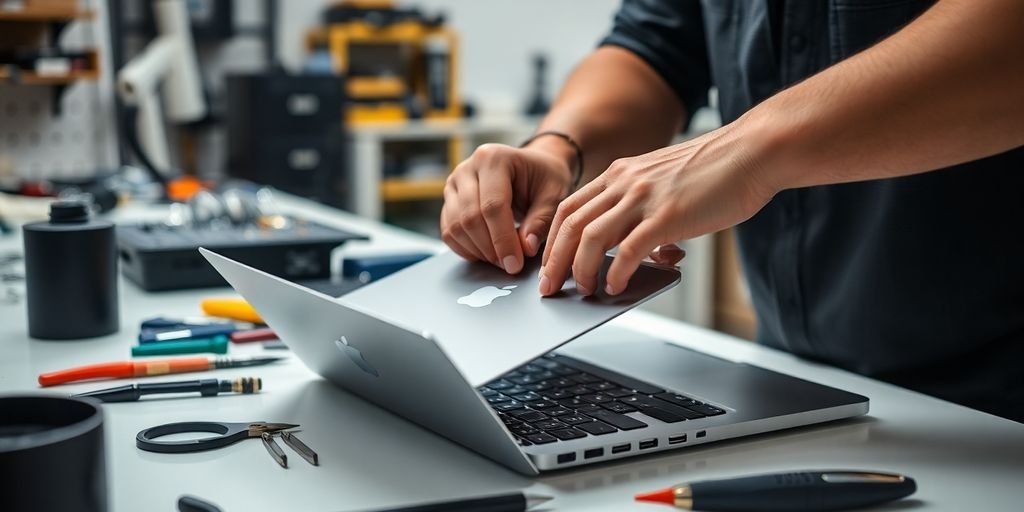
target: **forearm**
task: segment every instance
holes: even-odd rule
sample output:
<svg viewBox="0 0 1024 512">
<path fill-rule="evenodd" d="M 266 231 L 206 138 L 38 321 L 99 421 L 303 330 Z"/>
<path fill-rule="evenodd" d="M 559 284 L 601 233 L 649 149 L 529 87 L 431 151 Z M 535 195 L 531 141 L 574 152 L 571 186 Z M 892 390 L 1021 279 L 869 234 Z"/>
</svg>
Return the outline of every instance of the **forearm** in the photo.
<svg viewBox="0 0 1024 512">
<path fill-rule="evenodd" d="M 656 72 L 641 59 L 627 50 L 615 47 L 601 47 L 580 64 L 567 81 L 549 113 L 541 123 L 539 130 L 555 130 L 570 134 L 583 148 L 585 169 L 582 182 L 586 182 L 604 171 L 612 161 L 618 158 L 647 152 L 666 145 L 680 128 L 684 118 L 684 110 L 678 98 Z M 554 153 L 575 165 L 576 153 L 563 140 L 552 137 L 542 137 L 530 145 Z"/>
<path fill-rule="evenodd" d="M 894 177 L 929 171 L 992 155 L 1024 145 L 1024 2 L 1001 0 L 943 0 L 901 31 L 886 40 L 765 101 L 740 119 L 762 143 L 764 160 L 756 171 L 769 187 L 778 190 L 816 185 Z"/>
</svg>

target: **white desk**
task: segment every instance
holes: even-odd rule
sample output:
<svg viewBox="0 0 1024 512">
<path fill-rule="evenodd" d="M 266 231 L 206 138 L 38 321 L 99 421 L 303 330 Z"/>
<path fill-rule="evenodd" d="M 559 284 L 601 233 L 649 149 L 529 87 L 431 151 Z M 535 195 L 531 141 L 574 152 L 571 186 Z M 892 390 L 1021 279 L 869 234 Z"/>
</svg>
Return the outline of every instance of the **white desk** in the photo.
<svg viewBox="0 0 1024 512">
<path fill-rule="evenodd" d="M 656 512 L 669 509 L 633 503 L 632 494 L 690 480 L 805 468 L 861 468 L 903 472 L 916 478 L 920 489 L 911 500 L 888 506 L 885 510 L 1020 511 L 1024 505 L 1024 425 L 1004 420 L 708 331 L 636 311 L 615 322 L 724 357 L 744 361 L 869 396 L 872 400 L 871 416 L 861 419 L 738 440 L 529 479 L 508 470 L 446 440 L 330 386 L 295 360 L 274 366 L 160 378 L 164 380 L 252 375 L 263 377 L 266 391 L 258 395 L 149 400 L 105 406 L 108 477 L 112 510 L 122 512 L 174 510 L 177 497 L 187 492 L 210 500 L 229 512 L 270 510 L 349 511 L 521 489 L 557 497 L 545 510 Z M 127 282 L 121 287 L 122 329 L 117 335 L 86 341 L 50 342 L 27 339 L 24 306 L 0 306 L 0 393 L 38 391 L 35 378 L 41 372 L 93 362 L 127 359 L 140 320 L 153 315 L 197 315 L 199 298 L 230 293 L 227 289 L 146 294 Z M 133 443 L 137 431 L 162 423 L 186 420 L 283 421 L 303 424 L 302 439 L 320 453 L 321 466 L 313 468 L 296 456 L 286 471 L 277 466 L 256 439 L 224 448 L 197 454 L 166 455 L 138 451 Z M 370 233 L 375 239 L 363 249 L 435 249 L 438 243 L 312 205 L 288 202 L 319 221 Z M 60 387 L 49 392 L 72 393 L 108 386 L 94 383 Z M 19 247 L 17 239 L 0 238 L 0 253 Z M 231 347 L 235 354 L 261 351 L 259 347 Z"/>
</svg>

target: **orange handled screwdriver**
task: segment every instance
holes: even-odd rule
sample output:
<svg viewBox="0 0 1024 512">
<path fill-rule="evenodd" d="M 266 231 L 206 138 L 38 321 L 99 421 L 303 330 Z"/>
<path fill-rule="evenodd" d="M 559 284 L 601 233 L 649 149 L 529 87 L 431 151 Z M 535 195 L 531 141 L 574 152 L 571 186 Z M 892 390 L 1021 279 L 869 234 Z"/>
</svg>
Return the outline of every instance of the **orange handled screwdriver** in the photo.
<svg viewBox="0 0 1024 512">
<path fill-rule="evenodd" d="M 264 365 L 283 359 L 282 357 L 215 358 L 199 357 L 164 359 L 145 361 L 123 361 L 103 363 L 83 366 L 42 374 L 38 378 L 39 384 L 44 387 L 86 380 L 127 378 L 191 372 L 198 372 L 224 368 L 234 368 Z"/>
</svg>

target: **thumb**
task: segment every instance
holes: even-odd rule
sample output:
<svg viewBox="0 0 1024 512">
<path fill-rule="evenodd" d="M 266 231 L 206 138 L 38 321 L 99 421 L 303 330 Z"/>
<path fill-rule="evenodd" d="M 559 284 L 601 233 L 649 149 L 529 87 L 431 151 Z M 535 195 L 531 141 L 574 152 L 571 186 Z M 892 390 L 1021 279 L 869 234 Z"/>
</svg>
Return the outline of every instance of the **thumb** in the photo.
<svg viewBox="0 0 1024 512">
<path fill-rule="evenodd" d="M 542 243 L 546 239 L 557 208 L 558 202 L 557 196 L 538 197 L 530 206 L 520 225 L 519 233 L 525 255 L 531 257 L 537 255 Z"/>
</svg>

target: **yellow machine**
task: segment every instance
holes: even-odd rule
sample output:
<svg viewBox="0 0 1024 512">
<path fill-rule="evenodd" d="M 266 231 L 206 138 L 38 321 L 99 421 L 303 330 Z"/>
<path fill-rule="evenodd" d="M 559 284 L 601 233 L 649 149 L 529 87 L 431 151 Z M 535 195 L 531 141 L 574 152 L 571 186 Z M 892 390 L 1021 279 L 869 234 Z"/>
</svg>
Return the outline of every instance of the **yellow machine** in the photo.
<svg viewBox="0 0 1024 512">
<path fill-rule="evenodd" d="M 347 109 L 348 122 L 355 124 L 367 122 L 398 121 L 416 118 L 433 119 L 454 119 L 462 116 L 463 108 L 457 88 L 458 42 L 456 34 L 444 25 L 443 16 L 428 17 L 416 9 L 398 9 L 392 0 L 347 0 L 328 7 L 324 13 L 324 26 L 310 31 L 306 38 L 307 49 L 312 52 L 325 50 L 329 53 L 332 69 L 345 76 L 349 101 Z"/>
</svg>

